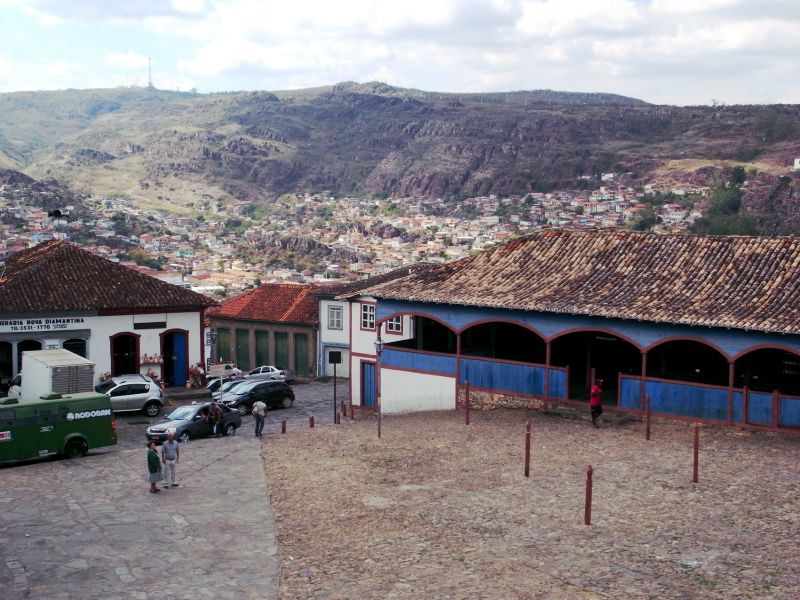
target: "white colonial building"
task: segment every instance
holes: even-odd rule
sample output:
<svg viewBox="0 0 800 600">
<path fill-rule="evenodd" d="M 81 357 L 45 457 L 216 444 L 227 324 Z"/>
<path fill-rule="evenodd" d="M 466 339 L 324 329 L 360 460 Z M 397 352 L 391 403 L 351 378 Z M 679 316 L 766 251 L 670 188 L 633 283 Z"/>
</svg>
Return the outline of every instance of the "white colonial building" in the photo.
<svg viewBox="0 0 800 600">
<path fill-rule="evenodd" d="M 103 374 L 153 373 L 168 385 L 183 385 L 188 380 L 190 367 L 204 364 L 206 348 L 203 333 L 203 312 L 215 302 L 199 294 L 158 280 L 90 253 L 64 241 L 50 241 L 11 256 L 0 269 L 0 378 L 4 384 L 20 371 L 22 353 L 27 350 L 65 348 L 96 363 L 96 376 Z"/>
</svg>

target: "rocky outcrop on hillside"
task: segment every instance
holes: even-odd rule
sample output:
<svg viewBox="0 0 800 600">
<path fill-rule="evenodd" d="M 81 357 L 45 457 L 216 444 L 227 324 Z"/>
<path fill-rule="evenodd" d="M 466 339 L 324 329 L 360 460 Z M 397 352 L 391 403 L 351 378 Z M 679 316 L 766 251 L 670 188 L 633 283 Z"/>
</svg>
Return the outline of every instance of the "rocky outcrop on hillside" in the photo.
<svg viewBox="0 0 800 600">
<path fill-rule="evenodd" d="M 265 236 L 252 244 L 252 249 L 262 256 L 265 263 L 275 262 L 282 265 L 288 256 L 294 256 L 303 257 L 303 260 L 309 261 L 322 260 L 344 264 L 360 262 L 370 263 L 372 259 L 367 255 L 340 248 L 333 248 L 307 237 L 288 236 L 272 233 Z"/>
<path fill-rule="evenodd" d="M 469 196 L 598 187 L 603 173 L 614 172 L 630 187 L 652 182 L 707 185 L 719 176 L 719 169 L 702 163 L 735 161 L 753 165 L 763 175 L 797 177 L 787 168 L 800 153 L 800 109 L 799 105 L 684 107 L 658 106 L 611 94 L 577 94 L 540 90 L 490 94 L 446 94 L 399 88 L 378 82 L 344 83 L 320 89 L 207 95 L 173 93 L 157 90 L 99 90 L 0 94 L 0 109 L 15 129 L 0 121 L 0 150 L 12 164 L 27 164 L 31 173 L 96 180 L 88 174 L 100 164 L 109 169 L 134 169 L 142 190 L 156 191 L 165 179 L 185 179 L 248 202 L 267 201 L 283 193 L 327 192 L 387 196 L 424 196 L 456 201 Z M 767 184 L 754 183 L 744 202 L 751 207 L 771 206 L 792 222 L 791 210 L 798 196 Z"/>
</svg>

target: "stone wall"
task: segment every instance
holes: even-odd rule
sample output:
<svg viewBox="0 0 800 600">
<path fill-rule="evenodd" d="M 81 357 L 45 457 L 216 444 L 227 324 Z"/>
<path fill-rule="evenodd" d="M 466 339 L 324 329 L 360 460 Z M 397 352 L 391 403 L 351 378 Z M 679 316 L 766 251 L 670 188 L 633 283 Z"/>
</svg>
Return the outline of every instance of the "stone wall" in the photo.
<svg viewBox="0 0 800 600">
<path fill-rule="evenodd" d="M 478 390 L 470 390 L 470 410 L 491 410 L 499 408 L 532 409 L 538 410 L 544 408 L 545 403 L 543 398 L 525 395 L 515 395 L 510 393 L 494 392 L 490 392 Z M 457 396 L 457 408 L 463 411 L 464 407 L 466 391 L 464 387 L 460 387 Z"/>
</svg>

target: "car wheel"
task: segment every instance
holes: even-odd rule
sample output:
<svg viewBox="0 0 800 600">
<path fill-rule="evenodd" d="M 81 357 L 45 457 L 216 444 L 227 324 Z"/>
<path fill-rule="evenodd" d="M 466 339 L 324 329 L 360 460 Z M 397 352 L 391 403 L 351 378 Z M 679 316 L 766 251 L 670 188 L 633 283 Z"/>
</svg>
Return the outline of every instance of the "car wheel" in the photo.
<svg viewBox="0 0 800 600">
<path fill-rule="evenodd" d="M 230 423 L 225 426 L 225 428 L 224 432 L 226 436 L 234 436 L 236 431 L 236 427 L 234 424 Z"/>
<path fill-rule="evenodd" d="M 281 406 L 284 408 L 288 408 L 292 407 L 294 400 L 291 396 L 285 395 L 281 400 Z"/>
<path fill-rule="evenodd" d="M 85 456 L 88 450 L 88 447 L 85 441 L 81 439 L 71 439 L 66 443 L 64 450 L 64 455 L 69 459 L 73 459 Z"/>
<path fill-rule="evenodd" d="M 161 409 L 160 405 L 156 402 L 148 402 L 144 407 L 143 411 L 147 416 L 151 417 L 155 417 L 159 414 Z"/>
<path fill-rule="evenodd" d="M 252 409 L 253 408 L 244 403 L 240 403 L 236 408 L 240 413 L 242 415 L 247 415 Z"/>
<path fill-rule="evenodd" d="M 180 443 L 184 443 L 189 441 L 191 440 L 191 436 L 189 432 L 187 431 L 182 431 L 177 438 Z"/>
</svg>

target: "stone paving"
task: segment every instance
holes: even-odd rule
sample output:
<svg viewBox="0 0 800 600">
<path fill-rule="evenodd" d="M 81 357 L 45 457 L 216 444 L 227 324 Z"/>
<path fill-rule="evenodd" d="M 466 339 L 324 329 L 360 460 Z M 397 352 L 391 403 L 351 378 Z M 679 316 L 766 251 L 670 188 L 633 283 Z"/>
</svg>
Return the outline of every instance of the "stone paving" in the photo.
<svg viewBox="0 0 800 600">
<path fill-rule="evenodd" d="M 200 598 L 275 598 L 279 566 L 273 516 L 259 456 L 261 443 L 250 436 L 192 441 L 183 447 L 178 472 L 180 487 L 149 494 L 146 473 L 146 449 L 98 452 L 74 461 L 54 460 L 0 469 L 0 595 L 6 600 L 27 599 Z"/>
<path fill-rule="evenodd" d="M 237 436 L 193 441 L 183 446 L 178 475 L 181 486 L 150 495 L 146 472 L 145 427 L 155 420 L 140 414 L 117 415 L 119 444 L 113 449 L 94 452 L 84 458 L 72 461 L 55 458 L 0 467 L 0 597 L 4 600 L 31 599 L 51 600 L 68 599 L 247 598 L 276 599 L 279 563 L 273 514 L 260 458 L 261 442 L 253 437 L 253 418 L 247 416 Z M 280 420 L 287 419 L 289 430 L 308 427 L 308 416 L 313 414 L 319 424 L 332 422 L 333 383 L 327 380 L 295 385 L 296 403 L 291 409 L 270 411 L 265 434 L 280 432 Z M 348 398 L 348 381 L 337 381 L 337 399 Z"/>
</svg>

